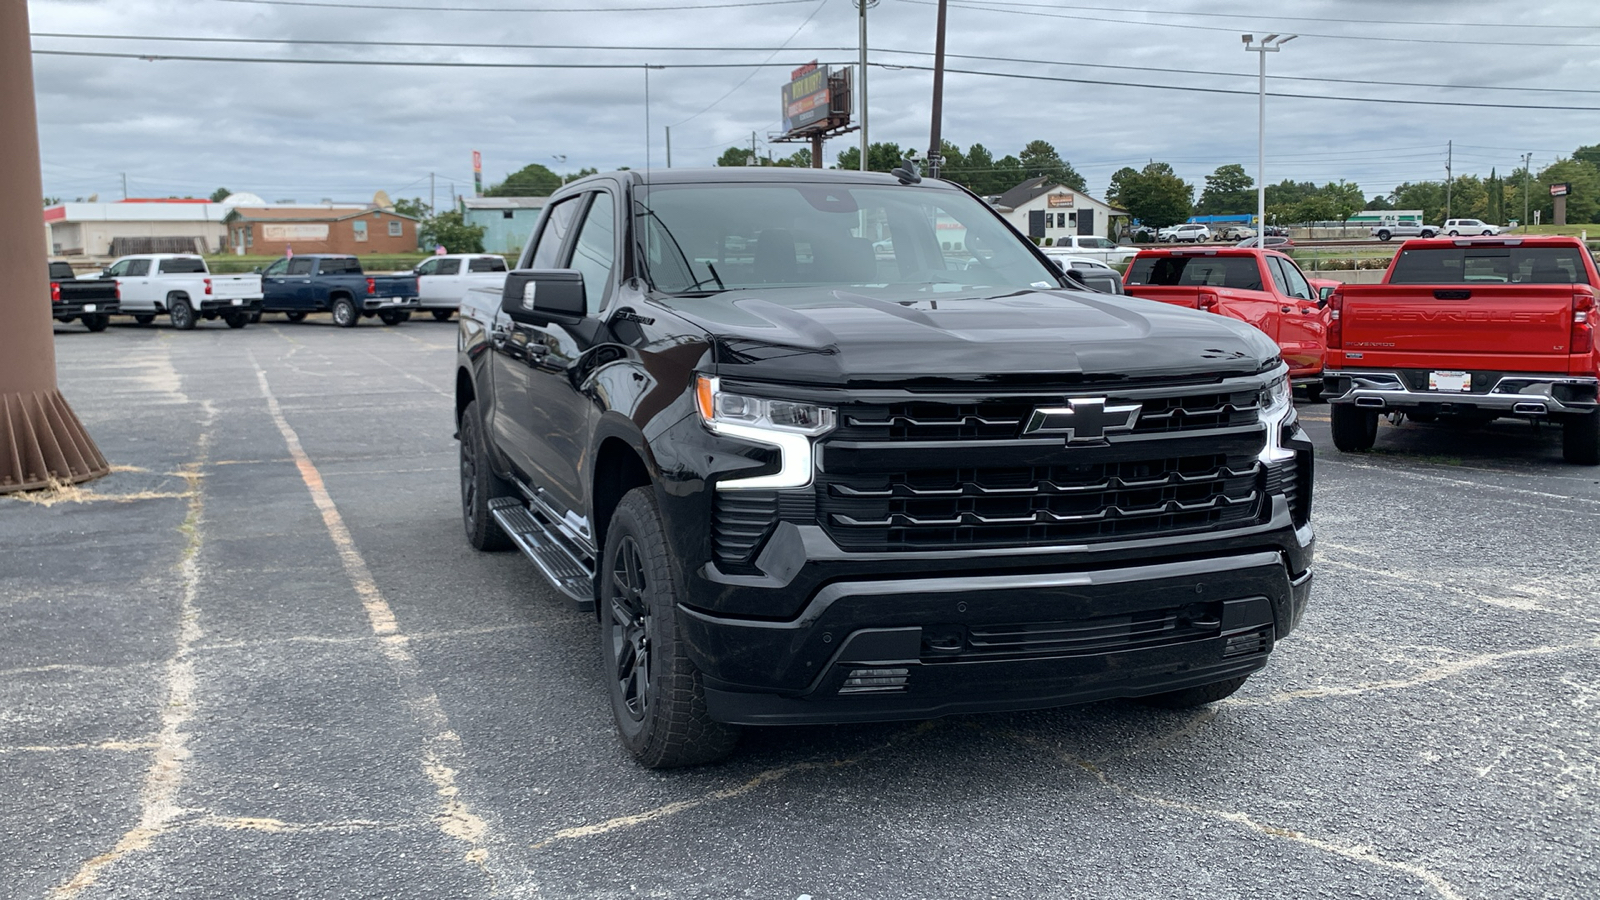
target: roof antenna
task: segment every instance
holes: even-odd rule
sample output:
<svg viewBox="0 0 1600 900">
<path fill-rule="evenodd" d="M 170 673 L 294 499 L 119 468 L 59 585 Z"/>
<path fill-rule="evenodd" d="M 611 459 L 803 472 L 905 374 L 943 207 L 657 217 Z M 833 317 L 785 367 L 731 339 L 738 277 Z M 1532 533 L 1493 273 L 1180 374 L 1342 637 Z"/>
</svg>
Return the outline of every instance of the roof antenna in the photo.
<svg viewBox="0 0 1600 900">
<path fill-rule="evenodd" d="M 918 184 L 922 180 L 915 159 L 908 156 L 901 161 L 900 165 L 891 170 L 890 174 L 894 175 L 902 185 Z"/>
</svg>

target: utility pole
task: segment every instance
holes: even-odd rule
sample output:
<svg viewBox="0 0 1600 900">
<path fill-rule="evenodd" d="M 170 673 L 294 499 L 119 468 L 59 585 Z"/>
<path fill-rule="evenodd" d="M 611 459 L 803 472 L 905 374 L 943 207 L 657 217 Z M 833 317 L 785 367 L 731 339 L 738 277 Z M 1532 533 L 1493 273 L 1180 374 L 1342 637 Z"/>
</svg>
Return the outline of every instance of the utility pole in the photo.
<svg viewBox="0 0 1600 900">
<path fill-rule="evenodd" d="M 747 165 L 756 167 L 759 163 L 756 151 L 756 132 L 753 130 L 751 134 L 751 147 Z"/>
<path fill-rule="evenodd" d="M 1453 161 L 1453 139 L 1447 143 L 1447 159 L 1446 170 L 1447 174 L 1446 185 L 1446 193 L 1445 220 L 1451 219 L 1451 203 L 1453 180 L 1453 173 L 1452 169 Z"/>
<path fill-rule="evenodd" d="M 671 127 L 666 125 L 665 130 L 666 162 L 666 168 L 670 169 L 672 167 L 671 154 Z"/>
<path fill-rule="evenodd" d="M 878 0 L 857 0 L 859 11 L 859 46 L 860 60 L 859 83 L 860 105 L 860 150 L 859 171 L 868 172 L 868 154 L 870 145 L 868 134 L 868 92 L 867 83 L 868 53 L 867 8 L 875 4 Z"/>
<path fill-rule="evenodd" d="M 430 172 L 430 188 L 429 211 L 430 216 L 434 214 L 436 199 L 436 178 L 435 173 Z"/>
<path fill-rule="evenodd" d="M 123 199 L 125 202 L 128 198 L 127 177 L 125 172 L 121 173 L 122 191 Z"/>
<path fill-rule="evenodd" d="M 939 178 L 943 143 L 941 133 L 943 82 L 945 63 L 947 0 L 938 0 L 936 30 L 936 42 L 934 68 L 930 143 L 927 152 L 929 178 Z"/>
<path fill-rule="evenodd" d="M 1524 170 L 1524 214 L 1522 220 L 1523 232 L 1527 233 L 1528 229 L 1529 215 L 1529 185 L 1531 173 L 1531 152 L 1523 154 Z"/>
</svg>

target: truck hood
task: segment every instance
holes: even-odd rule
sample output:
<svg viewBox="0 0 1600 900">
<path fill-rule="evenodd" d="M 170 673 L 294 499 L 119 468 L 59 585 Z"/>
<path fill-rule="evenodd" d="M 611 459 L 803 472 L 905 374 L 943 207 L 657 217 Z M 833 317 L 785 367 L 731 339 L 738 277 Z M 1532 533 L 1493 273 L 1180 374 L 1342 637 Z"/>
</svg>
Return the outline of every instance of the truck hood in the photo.
<svg viewBox="0 0 1600 900">
<path fill-rule="evenodd" d="M 717 371 L 728 376 L 832 385 L 988 383 L 1003 384 L 1111 382 L 1253 374 L 1272 364 L 1280 352 L 1271 340 L 1245 323 L 1138 298 L 1065 290 L 1025 290 L 975 297 L 971 291 L 946 297 L 922 294 L 915 299 L 883 299 L 844 289 L 787 289 L 719 293 L 706 297 L 674 297 L 658 300 L 710 334 Z"/>
</svg>

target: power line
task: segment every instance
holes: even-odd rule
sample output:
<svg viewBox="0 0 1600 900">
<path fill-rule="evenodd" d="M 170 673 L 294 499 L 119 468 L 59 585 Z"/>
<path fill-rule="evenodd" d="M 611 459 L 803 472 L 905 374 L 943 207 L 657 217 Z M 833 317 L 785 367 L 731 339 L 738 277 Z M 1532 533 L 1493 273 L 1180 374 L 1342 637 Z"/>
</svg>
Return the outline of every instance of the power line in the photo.
<svg viewBox="0 0 1600 900">
<path fill-rule="evenodd" d="M 751 46 L 729 47 L 699 46 L 542 44 L 459 42 L 292 39 L 184 36 L 80 34 L 37 32 L 32 34 L 35 38 L 237 44 L 275 44 L 293 46 L 413 47 L 467 49 L 528 49 L 585 51 L 700 52 L 777 52 L 788 49 L 798 52 L 852 52 L 856 47 L 812 47 L 800 48 Z M 1180 68 L 1170 68 L 964 54 L 946 54 L 953 59 L 1156 73 L 1163 73 L 1238 78 L 1248 77 L 1248 73 L 1223 72 Z M 1451 84 L 1406 81 L 1406 87 L 1460 90 L 1579 94 L 1600 94 L 1600 90 L 1593 89 Z M 1390 87 L 1396 84 L 1393 80 L 1352 79 L 1328 77 L 1275 75 L 1274 80 Z M 933 55 L 927 51 L 880 48 L 875 52 L 926 57 Z"/>
<path fill-rule="evenodd" d="M 1092 11 L 1211 18 L 1226 18 L 1281 21 L 1301 21 L 1348 24 L 1350 20 L 1324 17 L 1261 15 L 1254 13 L 1199 12 L 1161 9 L 1088 6 L 1074 3 L 1072 9 Z M 1513 23 L 1486 23 L 1372 19 L 1362 16 L 1361 24 L 1372 24 L 1435 27 L 1466 27 L 1499 29 L 1512 28 L 1526 28 L 1570 31 L 1575 28 L 1596 28 L 1600 25 Z M 982 6 L 1011 6 L 1031 8 L 1060 9 L 1060 5 L 1023 2 L 1015 0 L 965 0 L 970 4 Z"/>
<path fill-rule="evenodd" d="M 47 50 L 34 49 L 35 55 L 165 61 L 265 64 L 486 69 L 592 69 L 596 70 L 669 69 L 704 69 L 774 67 L 788 67 L 794 63 L 750 62 L 724 63 L 489 63 L 442 61 L 319 59 L 296 58 L 219 57 L 161 54 Z M 1268 96 L 1282 98 L 1437 107 L 1565 111 L 1600 111 L 1600 107 L 1495 103 L 1437 100 L 1421 100 L 1268 92 Z M 1091 79 L 947 68 L 946 73 L 1027 80 L 1220 95 L 1255 96 L 1258 92 L 1182 85 L 1160 85 Z M 891 70 L 933 71 L 930 65 L 870 63 L 875 67 Z M 829 61 L 826 65 L 847 65 L 851 62 Z"/>
<path fill-rule="evenodd" d="M 1238 28 L 1172 22 L 1150 21 L 1136 22 L 1120 18 L 973 5 L 967 2 L 949 2 L 950 7 L 994 13 L 1004 13 L 1049 18 L 1099 22 L 1132 26 L 1176 28 L 1238 34 Z M 1297 36 L 1341 40 L 1364 41 L 1393 43 L 1492 46 L 1517 46 L 1546 48 L 1600 48 L 1600 44 L 1584 43 L 1569 43 L 1553 44 L 1547 41 L 1527 42 L 1500 40 L 1459 40 L 1435 38 L 1390 37 L 1316 33 L 1300 31 Z M 936 0 L 897 0 L 897 2 L 918 5 L 936 5 Z"/>
<path fill-rule="evenodd" d="M 795 63 L 759 63 L 747 62 L 725 63 L 489 63 L 446 61 L 374 60 L 236 57 L 219 57 L 165 54 L 46 50 L 34 49 L 34 55 L 126 59 L 152 62 L 171 61 L 264 64 L 353 66 L 491 69 L 586 69 L 609 70 L 666 69 L 707 69 L 761 67 L 792 67 Z M 826 65 L 844 65 L 848 63 L 830 62 Z"/>
<path fill-rule="evenodd" d="M 437 12 L 522 13 L 583 13 L 646 12 L 770 6 L 812 2 L 812 0 L 739 0 L 735 2 L 712 4 L 661 5 L 626 7 L 578 7 L 535 9 L 519 7 L 414 6 L 393 4 L 332 2 L 328 0 L 214 0 L 219 2 L 262 5 L 370 10 L 424 11 Z"/>
</svg>

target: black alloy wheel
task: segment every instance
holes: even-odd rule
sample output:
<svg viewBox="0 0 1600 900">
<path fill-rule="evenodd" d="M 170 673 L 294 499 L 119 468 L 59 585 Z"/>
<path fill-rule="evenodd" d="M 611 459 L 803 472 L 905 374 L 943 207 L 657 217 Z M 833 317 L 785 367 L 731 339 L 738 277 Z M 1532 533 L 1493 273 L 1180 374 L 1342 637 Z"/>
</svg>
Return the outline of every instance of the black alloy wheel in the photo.
<svg viewBox="0 0 1600 900">
<path fill-rule="evenodd" d="M 624 710 L 633 723 L 642 723 L 650 710 L 650 673 L 649 610 L 645 592 L 648 587 L 642 558 L 637 541 L 630 535 L 620 541 L 610 576 L 610 640 L 613 678 Z"/>
<path fill-rule="evenodd" d="M 176 330 L 193 330 L 196 326 L 196 317 L 193 309 L 187 300 L 182 298 L 175 298 L 171 304 L 169 314 L 171 323 Z"/>
<path fill-rule="evenodd" d="M 490 500 L 513 495 L 514 487 L 494 474 L 487 455 L 478 404 L 474 400 L 462 412 L 459 427 L 460 490 L 464 528 L 470 545 L 481 551 L 496 552 L 512 548 L 512 540 L 494 519 L 487 508 Z"/>
</svg>

